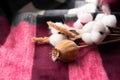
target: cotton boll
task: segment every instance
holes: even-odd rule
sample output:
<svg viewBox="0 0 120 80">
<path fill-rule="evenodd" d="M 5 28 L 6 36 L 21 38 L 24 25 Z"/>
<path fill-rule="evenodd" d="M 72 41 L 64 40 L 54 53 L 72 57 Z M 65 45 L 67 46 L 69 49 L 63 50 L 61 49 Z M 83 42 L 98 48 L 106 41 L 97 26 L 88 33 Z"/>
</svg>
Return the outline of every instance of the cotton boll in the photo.
<svg viewBox="0 0 120 80">
<path fill-rule="evenodd" d="M 86 13 L 92 13 L 96 12 L 96 10 L 97 6 L 95 4 L 89 3 L 84 6 L 83 7 L 83 11 Z"/>
<path fill-rule="evenodd" d="M 92 32 L 91 33 L 91 39 L 95 44 L 99 44 L 103 41 L 106 36 L 105 34 L 103 35 L 102 35 L 98 32 L 94 31 Z"/>
<path fill-rule="evenodd" d="M 111 12 L 110 8 L 108 4 L 103 4 L 101 7 L 101 8 L 103 12 L 103 13 L 108 14 L 112 13 Z"/>
<path fill-rule="evenodd" d="M 100 21 L 95 21 L 94 25 L 93 26 L 93 31 L 100 32 L 102 34 L 104 34 L 106 30 L 106 26 Z"/>
<path fill-rule="evenodd" d="M 87 23 L 93 20 L 93 18 L 91 14 L 89 13 L 85 13 L 83 14 L 79 14 L 77 15 L 79 20 L 80 20 L 81 23 Z"/>
<path fill-rule="evenodd" d="M 73 24 L 74 28 L 81 29 L 83 26 L 80 21 L 79 19 Z"/>
<path fill-rule="evenodd" d="M 91 32 L 94 24 L 94 21 L 91 21 L 87 23 L 87 25 L 86 23 L 82 29 L 82 33 L 86 33 L 87 31 L 87 33 Z"/>
<path fill-rule="evenodd" d="M 62 40 L 67 38 L 67 37 L 61 34 L 53 34 L 49 37 L 50 43 L 51 45 L 55 46 L 56 44 Z"/>
<path fill-rule="evenodd" d="M 99 21 L 103 19 L 102 18 L 106 16 L 105 14 L 101 13 L 99 15 L 98 13 L 95 19 L 95 21 Z"/>
<path fill-rule="evenodd" d="M 110 33 L 110 31 L 107 26 L 106 26 L 100 21 L 96 21 L 93 27 L 93 30 L 91 31 L 95 31 L 101 33 L 101 35 L 108 34 Z"/>
<path fill-rule="evenodd" d="M 82 6 L 77 8 L 71 9 L 68 11 L 68 14 L 72 14 L 85 13 L 92 13 L 96 12 L 96 8 L 97 8 L 95 4 L 91 3 L 87 3 L 89 4 L 86 4 Z"/>
<path fill-rule="evenodd" d="M 104 25 L 111 27 L 115 27 L 117 22 L 117 20 L 115 16 L 113 15 L 108 15 L 102 18 L 104 19 L 101 20 Z"/>
<path fill-rule="evenodd" d="M 74 9 L 69 9 L 68 12 L 68 14 L 77 14 L 80 10 L 82 8 L 72 8 Z"/>
<path fill-rule="evenodd" d="M 92 3 L 96 5 L 97 5 L 99 0 L 84 0 L 87 2 Z"/>
<path fill-rule="evenodd" d="M 85 33 L 81 35 L 81 39 L 87 44 L 89 45 L 93 44 L 93 41 L 91 39 L 91 33 Z"/>
</svg>

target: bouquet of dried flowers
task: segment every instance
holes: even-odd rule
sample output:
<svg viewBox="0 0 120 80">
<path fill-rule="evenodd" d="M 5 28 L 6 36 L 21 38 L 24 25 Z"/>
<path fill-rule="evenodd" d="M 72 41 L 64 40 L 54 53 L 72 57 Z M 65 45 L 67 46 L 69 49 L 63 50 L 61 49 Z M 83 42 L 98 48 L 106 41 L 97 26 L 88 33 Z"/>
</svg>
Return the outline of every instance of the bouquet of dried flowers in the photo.
<svg viewBox="0 0 120 80">
<path fill-rule="evenodd" d="M 78 29 L 80 28 L 72 28 L 66 25 L 59 22 L 53 23 L 55 22 L 48 21 L 47 23 L 52 34 L 48 37 L 36 37 L 32 38 L 32 41 L 35 42 L 39 42 L 51 44 L 53 47 L 52 52 L 51 50 L 52 55 L 51 57 L 53 61 L 60 60 L 65 62 L 69 62 L 75 60 L 78 55 L 79 51 L 79 49 L 91 46 L 92 45 L 101 45 L 116 42 L 120 41 L 120 28 L 116 27 L 115 27 L 117 22 L 116 17 L 113 15 L 109 15 L 105 16 L 104 14 L 100 14 L 96 16 L 96 20 L 94 21 L 90 21 L 83 26 L 85 27 Z M 79 40 L 80 38 L 84 43 L 83 45 L 79 45 L 75 43 L 75 40 Z M 101 16 L 103 17 L 102 21 L 99 20 Z M 107 20 L 109 21 L 106 21 Z"/>
</svg>

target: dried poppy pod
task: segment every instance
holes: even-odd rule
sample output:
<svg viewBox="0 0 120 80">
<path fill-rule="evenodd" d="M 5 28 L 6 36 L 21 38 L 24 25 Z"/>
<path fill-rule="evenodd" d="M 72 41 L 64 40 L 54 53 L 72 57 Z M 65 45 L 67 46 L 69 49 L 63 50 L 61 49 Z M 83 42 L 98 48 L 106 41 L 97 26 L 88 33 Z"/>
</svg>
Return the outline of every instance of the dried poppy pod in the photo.
<svg viewBox="0 0 120 80">
<path fill-rule="evenodd" d="M 55 61 L 58 59 L 65 62 L 69 62 L 75 60 L 78 54 L 80 48 L 82 48 L 88 46 L 88 45 L 79 46 L 78 47 L 76 43 L 70 40 L 63 40 L 59 42 L 52 51 L 52 60 Z"/>
</svg>

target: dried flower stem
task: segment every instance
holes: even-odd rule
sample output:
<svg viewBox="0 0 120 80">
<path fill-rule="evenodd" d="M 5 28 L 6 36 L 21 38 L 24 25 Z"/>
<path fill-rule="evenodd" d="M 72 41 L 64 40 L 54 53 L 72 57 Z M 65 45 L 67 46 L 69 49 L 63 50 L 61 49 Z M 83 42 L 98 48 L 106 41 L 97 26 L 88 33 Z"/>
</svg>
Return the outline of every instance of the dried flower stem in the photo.
<svg viewBox="0 0 120 80">
<path fill-rule="evenodd" d="M 49 43 L 49 37 L 37 37 L 39 38 L 36 37 L 32 38 L 33 43 L 34 42 L 38 42 Z"/>
<path fill-rule="evenodd" d="M 108 34 L 108 36 L 120 36 L 120 34 Z"/>
<path fill-rule="evenodd" d="M 112 35 L 113 34 L 120 34 L 120 28 L 119 27 L 115 28 L 109 27 L 109 29 Z"/>
<path fill-rule="evenodd" d="M 77 45 L 78 49 L 88 47 L 90 45 L 80 45 L 82 46 L 78 46 Z"/>
<path fill-rule="evenodd" d="M 69 37 L 76 38 L 80 38 L 80 36 L 73 33 L 66 29 L 62 27 L 57 25 L 54 23 L 50 21 L 48 21 L 47 24 L 51 27 L 56 28 L 54 29 L 58 30 L 65 35 Z"/>
<path fill-rule="evenodd" d="M 105 41 L 99 44 L 100 45 L 111 43 L 115 42 L 119 42 L 120 41 L 120 37 L 119 39 L 111 40 Z"/>
<path fill-rule="evenodd" d="M 104 41 L 97 45 L 102 45 L 111 43 L 118 42 L 120 41 L 120 37 L 119 39 L 112 40 Z M 82 46 L 78 46 L 78 49 L 88 47 L 90 45 L 80 45 Z"/>
</svg>

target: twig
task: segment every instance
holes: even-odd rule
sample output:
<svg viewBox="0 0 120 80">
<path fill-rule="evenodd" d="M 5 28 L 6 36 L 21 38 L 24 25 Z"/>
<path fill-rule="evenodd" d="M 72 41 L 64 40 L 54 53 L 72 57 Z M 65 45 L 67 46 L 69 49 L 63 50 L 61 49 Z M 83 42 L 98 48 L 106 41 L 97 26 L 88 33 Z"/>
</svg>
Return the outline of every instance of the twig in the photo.
<svg viewBox="0 0 120 80">
<path fill-rule="evenodd" d="M 120 41 L 120 37 L 119 39 L 111 40 L 102 42 L 98 45 L 109 44 L 107 43 L 119 42 Z"/>
<path fill-rule="evenodd" d="M 34 42 L 38 42 L 49 43 L 49 37 L 37 37 L 39 38 L 36 37 L 32 38 L 33 43 Z"/>
<path fill-rule="evenodd" d="M 76 38 L 78 38 L 76 39 L 80 38 L 80 35 L 77 35 L 62 27 L 58 25 L 57 25 L 54 23 L 50 21 L 47 22 L 47 23 L 49 26 L 54 28 L 59 31 L 65 35 L 69 37 Z"/>
</svg>

